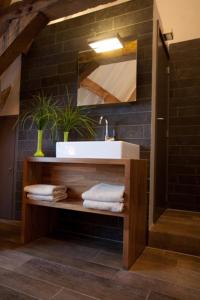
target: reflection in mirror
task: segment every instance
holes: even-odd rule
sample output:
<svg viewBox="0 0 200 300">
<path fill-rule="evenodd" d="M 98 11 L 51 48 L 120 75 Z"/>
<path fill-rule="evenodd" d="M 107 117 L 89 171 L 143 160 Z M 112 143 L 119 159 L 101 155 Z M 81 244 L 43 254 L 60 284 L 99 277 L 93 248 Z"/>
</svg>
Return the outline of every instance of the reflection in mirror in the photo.
<svg viewBox="0 0 200 300">
<path fill-rule="evenodd" d="M 86 105 L 94 105 L 103 104 L 120 103 L 136 101 L 137 54 L 137 41 L 129 41 L 124 43 L 123 48 L 112 51 L 101 53 L 96 53 L 92 50 L 89 50 L 79 53 L 79 81 L 77 105 L 79 106 Z"/>
</svg>

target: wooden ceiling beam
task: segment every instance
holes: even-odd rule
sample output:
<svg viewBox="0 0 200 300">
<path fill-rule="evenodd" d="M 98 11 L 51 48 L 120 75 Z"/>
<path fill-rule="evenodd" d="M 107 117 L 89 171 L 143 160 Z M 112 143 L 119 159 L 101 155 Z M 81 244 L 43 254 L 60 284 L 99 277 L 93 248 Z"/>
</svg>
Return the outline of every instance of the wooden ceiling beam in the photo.
<svg viewBox="0 0 200 300">
<path fill-rule="evenodd" d="M 43 12 L 44 10 L 47 6 L 57 2 L 60 0 L 48 0 L 50 1 L 44 0 L 20 0 L 22 1 L 15 2 L 9 6 L 3 9 L 2 10 L 0 6 L 0 36 L 6 33 L 7 28 L 12 24 L 12 21 L 18 19 L 18 20 L 27 17 L 29 17 L 29 15 L 34 13 Z"/>
<path fill-rule="evenodd" d="M 92 63 L 85 64 L 84 68 L 82 70 L 80 69 L 79 72 L 79 82 L 80 82 L 89 76 L 93 71 L 99 67 L 99 64 L 95 61 L 90 62 Z M 80 67 L 80 65 L 79 63 L 79 69 Z"/>
<path fill-rule="evenodd" d="M 111 3 L 117 0 L 83 0 L 85 1 L 77 0 L 21 0 L 10 5 L 3 9 L 2 10 L 0 6 L 0 15 L 2 19 L 9 20 L 13 18 L 20 17 L 20 16 L 26 8 L 31 6 L 33 11 L 37 10 L 43 12 L 48 17 L 50 21 L 60 18 L 69 16 L 85 10 L 91 8 L 101 5 Z"/>
<path fill-rule="evenodd" d="M 9 6 L 10 6 L 12 0 L 1 0 L 0 3 L 0 9 L 3 9 Z"/>
<path fill-rule="evenodd" d="M 42 13 L 38 13 L 22 31 L 16 38 L 13 42 L 4 52 L 0 57 L 0 75 L 4 72 L 11 63 L 22 53 L 26 50 L 28 46 L 41 30 L 46 26 L 49 21 L 47 17 L 43 14 Z"/>
<path fill-rule="evenodd" d="M 105 103 L 120 103 L 120 100 L 109 92 L 102 87 L 98 84 L 92 80 L 88 78 L 84 78 L 86 79 L 82 80 L 80 85 L 88 90 L 94 94 L 100 97 L 104 100 Z"/>
<path fill-rule="evenodd" d="M 17 10 L 23 6 L 21 5 L 24 5 L 23 1 L 21 1 L 13 3 L 10 0 L 9 3 L 10 1 L 9 5 L 0 5 L 0 16 L 3 17 L 10 14 L 11 13 L 15 12 L 16 13 L 19 11 Z"/>
<path fill-rule="evenodd" d="M 118 0 L 83 0 L 85 1 L 77 0 L 22 0 L 12 3 L 10 5 L 1 9 L 0 6 L 0 37 L 4 33 L 10 22 L 14 19 L 21 18 L 28 15 L 30 13 L 38 12 L 42 12 L 48 17 L 50 21 L 71 15 L 100 5 L 111 3 Z"/>
<path fill-rule="evenodd" d="M 4 72 L 7 67 L 13 62 L 16 57 L 22 53 L 36 36 L 47 24 L 50 20 L 54 20 L 62 17 L 66 17 L 70 15 L 78 13 L 88 9 L 96 7 L 100 5 L 111 3 L 118 0 L 83 0 L 85 1 L 77 0 L 22 0 L 14 3 L 4 9 L 0 9 L 0 34 L 6 34 L 5 32 L 13 20 L 19 19 L 23 17 L 26 18 L 30 16 L 30 14 L 37 14 L 29 24 L 20 32 L 18 37 L 14 40 L 2 54 L 0 57 L 0 75 Z"/>
</svg>

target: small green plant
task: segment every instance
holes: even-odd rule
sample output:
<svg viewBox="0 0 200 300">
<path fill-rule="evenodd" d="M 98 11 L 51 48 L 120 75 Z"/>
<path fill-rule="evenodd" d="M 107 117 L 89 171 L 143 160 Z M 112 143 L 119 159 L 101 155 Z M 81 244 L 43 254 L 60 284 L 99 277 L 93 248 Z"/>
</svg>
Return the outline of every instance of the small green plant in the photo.
<svg viewBox="0 0 200 300">
<path fill-rule="evenodd" d="M 53 101 L 52 97 L 45 95 L 43 93 L 36 95 L 35 95 L 30 103 L 29 108 L 26 112 L 22 114 L 21 121 L 23 128 L 27 122 L 30 121 L 30 124 L 29 129 L 30 129 L 35 125 L 38 130 L 44 130 L 47 126 L 47 125 L 51 123 L 53 124 L 55 122 L 57 114 L 56 105 L 57 104 Z"/>
<path fill-rule="evenodd" d="M 35 95 L 30 103 L 29 109 L 26 112 L 22 113 L 20 120 L 22 124 L 23 128 L 24 128 L 26 123 L 30 121 L 29 129 L 30 129 L 35 125 L 38 131 L 37 151 L 35 152 L 34 156 L 39 157 L 43 157 L 44 155 L 42 148 L 43 136 L 43 132 L 49 124 L 52 124 L 51 129 L 53 133 L 53 131 L 57 117 L 57 113 L 56 104 L 53 100 L 52 97 L 47 96 L 42 93 L 41 94 Z"/>
<path fill-rule="evenodd" d="M 69 96 L 68 89 L 67 91 L 67 98 L 68 102 L 64 108 L 65 109 L 59 109 L 57 115 L 57 127 L 61 129 L 64 133 L 64 141 L 68 141 L 70 132 L 74 130 L 83 137 L 85 131 L 86 131 L 92 136 L 96 135 L 95 134 L 94 127 L 96 122 L 85 113 L 84 108 L 81 108 L 77 106 L 73 106 L 71 100 Z"/>
</svg>

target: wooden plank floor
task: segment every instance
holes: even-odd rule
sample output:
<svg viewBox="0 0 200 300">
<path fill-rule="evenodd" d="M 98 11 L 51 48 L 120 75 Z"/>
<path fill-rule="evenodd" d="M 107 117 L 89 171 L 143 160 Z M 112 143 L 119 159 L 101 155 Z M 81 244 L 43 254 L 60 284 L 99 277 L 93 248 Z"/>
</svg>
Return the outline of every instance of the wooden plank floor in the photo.
<svg viewBox="0 0 200 300">
<path fill-rule="evenodd" d="M 126 271 L 121 268 L 121 245 L 88 238 L 78 238 L 68 237 L 67 240 L 60 240 L 49 238 L 42 238 L 34 242 L 24 246 L 20 245 L 17 234 L 19 231 L 19 223 L 14 223 L 10 224 L 2 221 L 0 224 L 0 300 L 29 299 L 81 300 L 99 299 L 114 300 L 172 300 L 176 299 L 183 300 L 200 300 L 200 258 L 173 252 L 150 248 L 146 248 L 143 254 L 137 261 L 130 271 Z"/>
<path fill-rule="evenodd" d="M 191 254 L 200 256 L 200 212 L 183 211 L 170 209 L 167 209 L 161 216 L 156 223 L 151 228 L 149 234 L 149 245 L 153 247 L 181 252 L 188 254 Z"/>
</svg>

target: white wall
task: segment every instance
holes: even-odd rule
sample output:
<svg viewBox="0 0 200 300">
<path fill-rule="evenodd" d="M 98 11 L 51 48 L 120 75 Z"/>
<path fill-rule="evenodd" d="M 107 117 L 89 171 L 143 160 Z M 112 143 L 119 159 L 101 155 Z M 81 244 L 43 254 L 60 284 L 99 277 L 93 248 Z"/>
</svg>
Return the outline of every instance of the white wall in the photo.
<svg viewBox="0 0 200 300">
<path fill-rule="evenodd" d="M 157 5 L 158 9 L 163 25 L 165 31 L 173 29 L 174 35 L 174 40 L 170 43 L 175 43 L 187 40 L 195 39 L 200 37 L 200 0 L 156 0 Z"/>
</svg>

